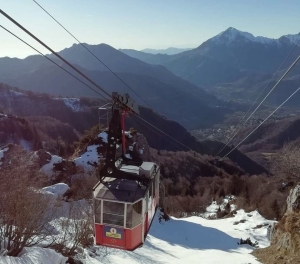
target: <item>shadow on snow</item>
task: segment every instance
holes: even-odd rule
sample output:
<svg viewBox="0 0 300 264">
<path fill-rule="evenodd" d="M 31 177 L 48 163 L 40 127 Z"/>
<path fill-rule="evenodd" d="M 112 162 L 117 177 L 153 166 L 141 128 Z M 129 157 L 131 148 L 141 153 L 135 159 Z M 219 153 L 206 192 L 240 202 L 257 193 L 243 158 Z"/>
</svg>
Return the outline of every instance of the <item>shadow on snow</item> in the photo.
<svg viewBox="0 0 300 264">
<path fill-rule="evenodd" d="M 197 249 L 216 249 L 226 251 L 234 250 L 240 247 L 237 243 L 239 240 L 230 236 L 227 234 L 217 229 L 209 227 L 202 226 L 202 225 L 182 220 L 172 219 L 169 221 L 159 224 L 156 218 L 150 231 L 150 235 L 154 237 L 167 242 L 172 245 L 179 245 L 186 248 Z"/>
</svg>

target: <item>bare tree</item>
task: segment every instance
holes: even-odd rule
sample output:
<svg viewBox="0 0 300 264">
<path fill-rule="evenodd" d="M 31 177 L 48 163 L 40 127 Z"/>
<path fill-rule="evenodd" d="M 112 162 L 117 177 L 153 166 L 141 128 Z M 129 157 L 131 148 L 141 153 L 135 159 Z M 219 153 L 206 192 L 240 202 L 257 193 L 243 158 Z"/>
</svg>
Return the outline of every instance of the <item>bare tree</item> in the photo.
<svg viewBox="0 0 300 264">
<path fill-rule="evenodd" d="M 20 189 L 0 196 L 1 203 L 0 204 L 0 215 L 1 213 L 0 222 L 1 227 L 0 230 L 0 235 L 2 242 L 3 249 L 7 252 L 7 255 L 16 256 L 21 252 L 23 248 L 33 246 L 43 241 L 49 234 L 47 229 L 48 217 L 47 219 L 48 202 L 47 198 L 42 194 L 30 189 Z"/>
<path fill-rule="evenodd" d="M 11 156 L 7 155 L 10 159 L 8 163 L 3 166 L 0 171 L 0 179 L 1 183 L 0 188 L 0 242 L 0 251 L 5 251 L 7 255 L 16 256 L 21 252 L 24 247 L 32 246 L 41 242 L 48 235 L 47 226 L 50 216 L 48 212 L 49 208 L 49 201 L 45 195 L 38 191 L 40 184 L 40 179 L 44 179 L 42 175 L 33 173 L 26 165 L 30 158 L 26 151 L 24 152 L 17 148 Z"/>
<path fill-rule="evenodd" d="M 62 200 L 58 200 L 40 191 L 43 186 L 47 183 L 47 178 L 43 174 L 39 172 L 39 166 L 35 164 L 32 154 L 28 153 L 20 148 L 15 146 L 10 146 L 5 156 L 5 161 L 1 164 L 0 173 L 0 253 L 12 256 L 16 256 L 22 251 L 24 247 L 30 247 L 38 244 L 44 247 L 51 247 L 56 249 L 68 257 L 74 255 L 79 246 L 85 246 L 89 245 L 94 241 L 90 238 L 93 234 L 91 201 L 83 200 L 67 203 Z M 81 198 L 88 195 L 87 190 L 83 189 L 79 196 Z M 92 186 L 93 180 L 88 186 Z M 77 183 L 83 183 L 82 180 Z"/>
<path fill-rule="evenodd" d="M 75 202 L 70 202 L 65 216 L 58 219 L 56 223 L 57 227 L 60 229 L 60 233 L 56 236 L 53 236 L 53 240 L 52 247 L 61 253 L 66 256 L 71 256 L 75 255 L 77 251 L 79 246 L 87 247 L 93 243 L 92 234 L 93 236 L 93 229 L 92 224 L 93 222 L 91 213 L 92 209 L 89 203 L 83 200 Z"/>
</svg>

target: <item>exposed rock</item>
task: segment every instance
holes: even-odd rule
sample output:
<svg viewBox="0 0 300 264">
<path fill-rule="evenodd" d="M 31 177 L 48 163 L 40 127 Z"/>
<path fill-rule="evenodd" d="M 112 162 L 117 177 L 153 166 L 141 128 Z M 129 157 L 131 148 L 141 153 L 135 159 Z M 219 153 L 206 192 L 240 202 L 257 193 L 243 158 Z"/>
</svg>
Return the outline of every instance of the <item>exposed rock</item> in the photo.
<svg viewBox="0 0 300 264">
<path fill-rule="evenodd" d="M 298 184 L 295 188 L 290 191 L 290 194 L 287 199 L 287 209 L 286 214 L 292 213 L 295 212 L 299 212 L 300 208 L 300 184 Z"/>
<path fill-rule="evenodd" d="M 271 242 L 271 246 L 268 248 L 259 250 L 253 253 L 256 256 L 265 263 L 275 263 L 275 258 L 283 256 L 292 256 L 300 260 L 300 212 L 299 208 L 300 198 L 300 183 L 295 188 L 291 190 L 289 195 L 287 199 L 287 208 L 286 212 L 280 221 L 272 226 L 269 231 L 269 235 Z"/>
<path fill-rule="evenodd" d="M 51 155 L 49 153 L 42 149 L 39 150 L 35 152 L 35 153 L 38 158 L 38 162 L 40 167 L 44 166 L 45 164 L 49 163 L 49 162 L 51 159 Z"/>
<path fill-rule="evenodd" d="M 299 212 L 300 190 L 300 183 L 295 188 L 291 190 L 289 195 L 287 199 L 287 209 L 285 214 L 278 224 L 272 227 L 271 238 L 271 245 L 275 245 L 278 250 L 283 250 L 288 251 L 295 252 L 300 250 L 300 216 Z"/>
</svg>

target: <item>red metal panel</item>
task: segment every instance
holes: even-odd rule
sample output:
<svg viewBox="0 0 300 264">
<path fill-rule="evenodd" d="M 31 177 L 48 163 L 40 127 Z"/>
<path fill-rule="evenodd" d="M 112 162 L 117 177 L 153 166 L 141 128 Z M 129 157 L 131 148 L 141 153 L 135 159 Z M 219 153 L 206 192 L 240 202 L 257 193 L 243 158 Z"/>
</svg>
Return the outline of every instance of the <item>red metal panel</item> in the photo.
<svg viewBox="0 0 300 264">
<path fill-rule="evenodd" d="M 136 227 L 132 229 L 125 229 L 126 247 L 127 250 L 133 250 L 142 244 L 142 226 L 141 224 Z"/>
<path fill-rule="evenodd" d="M 115 248 L 121 248 L 125 250 L 133 250 L 142 245 L 142 224 L 141 224 L 136 227 L 132 229 L 122 229 L 122 232 L 119 231 L 121 228 L 116 228 L 108 226 L 104 226 L 97 224 L 95 224 L 95 239 L 96 245 L 98 245 Z M 106 235 L 107 230 L 109 232 L 107 233 L 115 234 L 115 237 L 110 237 Z M 112 233 L 110 229 L 113 229 Z M 113 230 L 115 229 L 118 231 Z M 146 227 L 145 230 L 146 232 Z"/>
<path fill-rule="evenodd" d="M 95 225 L 95 239 L 96 245 L 101 245 L 103 241 L 103 237 L 102 233 L 103 235 L 102 225 L 96 224 Z"/>
</svg>

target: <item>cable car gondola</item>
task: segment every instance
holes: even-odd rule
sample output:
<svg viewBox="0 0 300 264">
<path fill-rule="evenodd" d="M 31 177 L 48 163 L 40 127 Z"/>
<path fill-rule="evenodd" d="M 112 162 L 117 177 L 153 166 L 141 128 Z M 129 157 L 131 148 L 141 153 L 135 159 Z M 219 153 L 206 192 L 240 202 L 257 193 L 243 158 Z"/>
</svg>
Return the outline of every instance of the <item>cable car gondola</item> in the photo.
<svg viewBox="0 0 300 264">
<path fill-rule="evenodd" d="M 137 105 L 130 99 L 128 95 L 122 96 L 117 93 L 113 93 L 112 117 L 109 125 L 107 151 L 104 165 L 100 172 L 100 180 L 93 189 L 94 221 L 95 244 L 103 246 L 128 250 L 134 250 L 143 245 L 152 223 L 159 201 L 159 181 L 160 175 L 159 168 L 155 163 L 143 161 L 137 158 L 126 158 L 125 129 L 124 120 L 125 116 L 131 113 L 135 114 L 139 113 Z"/>
</svg>

